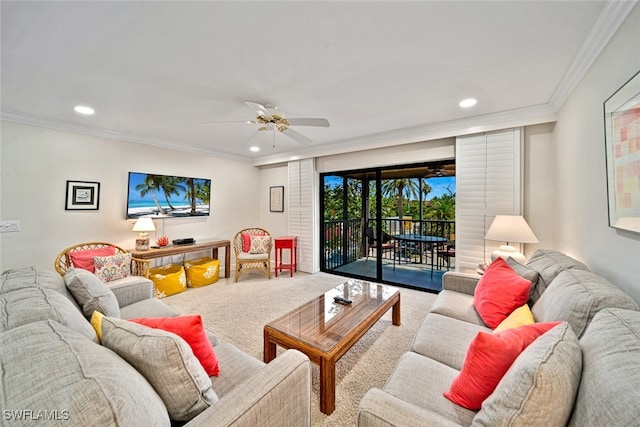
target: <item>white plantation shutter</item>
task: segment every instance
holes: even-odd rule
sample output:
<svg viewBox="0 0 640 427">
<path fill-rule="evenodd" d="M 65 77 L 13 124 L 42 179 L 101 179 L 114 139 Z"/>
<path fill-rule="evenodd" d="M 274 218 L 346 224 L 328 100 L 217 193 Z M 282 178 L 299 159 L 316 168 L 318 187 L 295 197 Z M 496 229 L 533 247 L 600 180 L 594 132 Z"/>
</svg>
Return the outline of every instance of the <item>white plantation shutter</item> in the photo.
<svg viewBox="0 0 640 427">
<path fill-rule="evenodd" d="M 517 215 L 522 214 L 522 163 L 521 159 L 522 145 L 521 129 L 508 129 L 499 131 L 456 138 L 456 264 L 458 270 L 476 269 L 478 265 L 488 259 L 491 252 L 505 242 L 484 241 L 484 237 L 496 214 Z"/>
<path fill-rule="evenodd" d="M 288 163 L 289 183 L 289 235 L 298 236 L 298 252 L 297 267 L 299 271 L 314 273 L 319 271 L 318 250 L 318 235 L 314 226 L 317 222 L 317 208 L 318 193 L 317 176 L 314 159 L 305 159 L 298 161 L 292 161 Z"/>
</svg>

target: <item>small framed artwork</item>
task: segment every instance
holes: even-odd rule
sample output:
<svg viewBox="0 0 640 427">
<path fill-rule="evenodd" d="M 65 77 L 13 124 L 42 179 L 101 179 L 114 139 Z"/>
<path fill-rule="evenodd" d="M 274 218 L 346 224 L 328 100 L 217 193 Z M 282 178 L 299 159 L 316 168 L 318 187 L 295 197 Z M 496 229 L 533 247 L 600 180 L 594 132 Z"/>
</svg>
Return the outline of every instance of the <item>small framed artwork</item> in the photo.
<svg viewBox="0 0 640 427">
<path fill-rule="evenodd" d="M 614 228 L 640 233 L 640 71 L 628 81 L 604 102 L 605 137 L 609 217 L 609 225 Z"/>
<path fill-rule="evenodd" d="M 284 186 L 271 186 L 270 189 L 270 212 L 284 212 Z"/>
<path fill-rule="evenodd" d="M 70 181 L 68 180 L 67 182 L 65 210 L 99 210 L 99 200 L 100 182 Z"/>
</svg>

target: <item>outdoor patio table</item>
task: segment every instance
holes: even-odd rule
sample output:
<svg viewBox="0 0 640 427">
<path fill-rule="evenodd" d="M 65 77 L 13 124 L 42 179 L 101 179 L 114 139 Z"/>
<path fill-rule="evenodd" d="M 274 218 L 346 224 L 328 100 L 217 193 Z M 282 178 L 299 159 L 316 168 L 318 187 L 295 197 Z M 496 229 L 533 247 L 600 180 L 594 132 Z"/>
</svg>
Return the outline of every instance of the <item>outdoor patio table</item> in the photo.
<svg viewBox="0 0 640 427">
<path fill-rule="evenodd" d="M 391 236 L 395 239 L 403 242 L 407 242 L 418 243 L 422 245 L 427 245 L 430 251 L 431 257 L 431 274 L 433 277 L 434 263 L 434 246 L 439 243 L 443 243 L 447 242 L 447 239 L 439 236 L 422 235 L 414 234 L 399 234 Z M 421 250 L 420 258 L 420 262 L 422 263 L 423 251 Z"/>
</svg>

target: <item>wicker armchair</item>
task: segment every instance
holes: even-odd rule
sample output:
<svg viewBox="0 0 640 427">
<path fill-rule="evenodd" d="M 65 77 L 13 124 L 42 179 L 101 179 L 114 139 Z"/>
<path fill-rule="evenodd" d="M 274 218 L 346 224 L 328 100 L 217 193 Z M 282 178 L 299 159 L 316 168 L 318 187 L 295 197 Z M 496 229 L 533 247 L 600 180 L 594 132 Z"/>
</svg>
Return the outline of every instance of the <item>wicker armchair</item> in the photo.
<svg viewBox="0 0 640 427">
<path fill-rule="evenodd" d="M 233 244 L 236 260 L 236 264 L 235 281 L 237 282 L 240 276 L 246 271 L 250 269 L 257 269 L 265 272 L 270 280 L 271 277 L 271 267 L 270 262 L 273 245 L 272 239 L 269 240 L 265 253 L 251 253 L 246 250 L 243 234 L 250 235 L 262 235 L 271 237 L 270 233 L 264 229 L 255 227 L 241 230 L 236 234 L 233 240 Z"/>
<path fill-rule="evenodd" d="M 74 245 L 65 249 L 58 254 L 54 263 L 55 270 L 63 277 L 69 268 L 73 267 L 70 255 L 70 253 L 86 250 L 99 249 L 109 247 L 114 247 L 116 250 L 116 254 L 127 253 L 128 251 L 111 243 L 99 242 L 88 242 Z M 132 257 L 131 264 L 131 274 L 135 276 L 140 276 L 148 278 L 151 261 L 149 260 L 138 259 Z"/>
</svg>

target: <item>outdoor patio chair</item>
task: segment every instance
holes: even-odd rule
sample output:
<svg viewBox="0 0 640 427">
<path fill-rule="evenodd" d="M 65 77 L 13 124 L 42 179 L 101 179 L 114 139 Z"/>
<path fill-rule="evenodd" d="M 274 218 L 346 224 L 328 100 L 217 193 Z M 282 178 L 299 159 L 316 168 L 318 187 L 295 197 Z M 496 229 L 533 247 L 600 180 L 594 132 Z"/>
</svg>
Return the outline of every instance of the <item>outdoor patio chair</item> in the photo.
<svg viewBox="0 0 640 427">
<path fill-rule="evenodd" d="M 383 231 L 382 232 L 382 237 L 381 244 L 382 256 L 384 257 L 385 252 L 391 252 L 393 259 L 393 266 L 395 270 L 396 252 L 396 244 L 392 236 Z M 368 246 L 366 260 L 367 262 L 372 250 L 377 249 L 377 242 L 378 240 L 372 227 L 367 227 L 365 230 L 365 234 L 368 240 Z"/>
<path fill-rule="evenodd" d="M 437 247 L 436 251 L 437 257 L 437 262 L 438 270 L 446 264 L 447 272 L 450 268 L 450 264 L 451 258 L 455 258 L 455 241 L 449 241 L 444 244 Z M 442 260 L 442 264 L 440 263 Z"/>
</svg>

